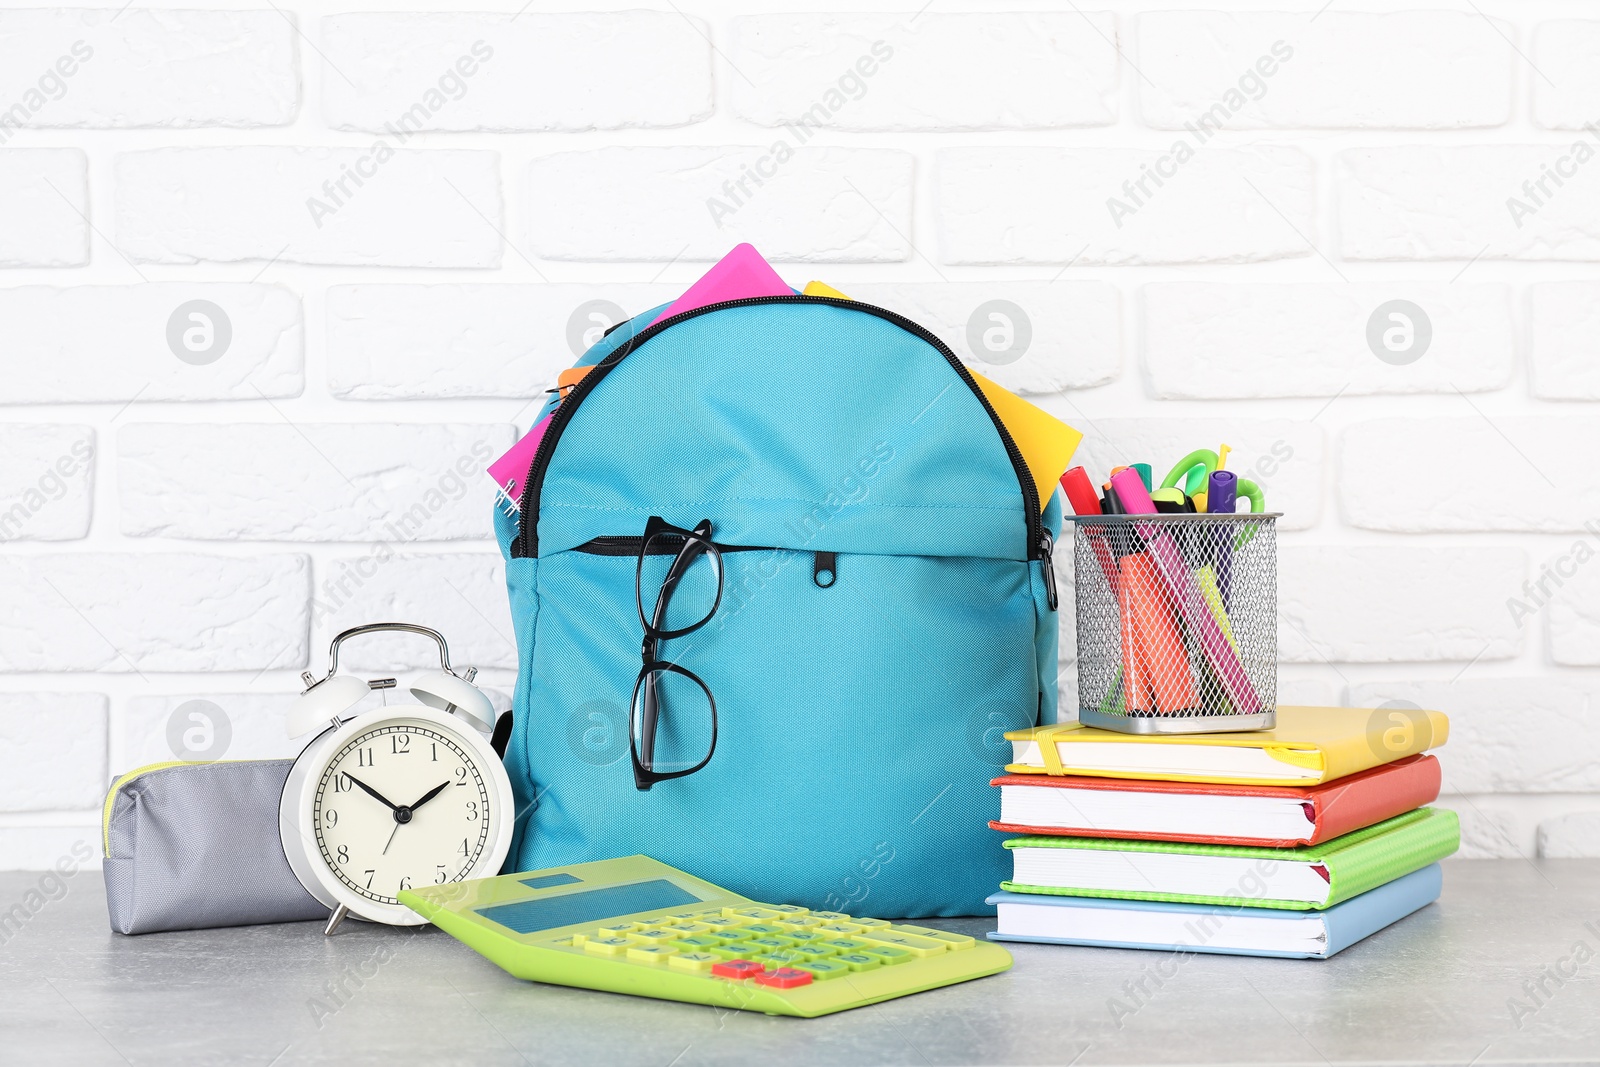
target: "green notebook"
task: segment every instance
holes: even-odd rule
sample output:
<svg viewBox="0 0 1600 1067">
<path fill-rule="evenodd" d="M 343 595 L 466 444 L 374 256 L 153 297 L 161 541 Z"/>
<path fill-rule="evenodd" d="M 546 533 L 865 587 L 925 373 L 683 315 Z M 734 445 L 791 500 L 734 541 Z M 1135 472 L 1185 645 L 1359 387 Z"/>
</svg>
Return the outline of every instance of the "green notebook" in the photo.
<svg viewBox="0 0 1600 1067">
<path fill-rule="evenodd" d="M 1294 848 L 1247 847 L 1155 841 L 1045 836 L 1016 838 L 1005 842 L 1013 857 L 1014 878 L 1001 886 L 1010 892 L 1305 910 L 1326 908 L 1422 868 L 1456 852 L 1460 839 L 1458 819 L 1453 811 L 1424 807 L 1319 844 Z"/>
</svg>

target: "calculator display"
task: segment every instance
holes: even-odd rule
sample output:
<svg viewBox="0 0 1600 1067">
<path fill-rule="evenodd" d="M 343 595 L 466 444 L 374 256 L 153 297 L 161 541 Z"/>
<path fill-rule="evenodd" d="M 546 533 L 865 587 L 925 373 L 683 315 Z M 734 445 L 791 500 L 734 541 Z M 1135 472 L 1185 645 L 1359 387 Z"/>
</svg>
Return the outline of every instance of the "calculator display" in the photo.
<svg viewBox="0 0 1600 1067">
<path fill-rule="evenodd" d="M 592 923 L 610 917 L 698 903 L 702 900 L 665 878 L 505 904 L 478 909 L 478 914 L 521 935 L 570 925 Z"/>
</svg>

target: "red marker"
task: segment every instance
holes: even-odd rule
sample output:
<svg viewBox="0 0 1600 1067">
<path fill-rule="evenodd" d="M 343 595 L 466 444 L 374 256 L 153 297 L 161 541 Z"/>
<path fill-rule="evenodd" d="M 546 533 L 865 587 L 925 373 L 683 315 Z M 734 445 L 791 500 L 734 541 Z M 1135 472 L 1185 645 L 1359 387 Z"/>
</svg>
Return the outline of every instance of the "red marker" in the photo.
<svg viewBox="0 0 1600 1067">
<path fill-rule="evenodd" d="M 1102 508 L 1098 497 L 1083 467 L 1079 466 L 1070 469 L 1061 476 L 1060 483 L 1075 514 L 1080 515 L 1095 515 L 1102 514 Z"/>
<path fill-rule="evenodd" d="M 1080 516 L 1104 514 L 1099 499 L 1083 467 L 1079 466 L 1070 469 L 1061 476 L 1060 483 L 1075 514 Z M 1118 591 L 1118 569 L 1106 532 L 1091 524 L 1085 532 L 1094 553 L 1113 593 Z"/>
</svg>

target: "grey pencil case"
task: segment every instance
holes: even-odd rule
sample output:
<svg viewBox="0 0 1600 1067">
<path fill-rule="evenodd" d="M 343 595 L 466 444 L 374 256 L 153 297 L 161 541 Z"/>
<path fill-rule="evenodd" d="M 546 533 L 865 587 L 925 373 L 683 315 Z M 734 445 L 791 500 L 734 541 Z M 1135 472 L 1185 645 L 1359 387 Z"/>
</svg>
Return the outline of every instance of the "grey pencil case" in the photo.
<svg viewBox="0 0 1600 1067">
<path fill-rule="evenodd" d="M 279 838 L 278 809 L 281 792 L 293 760 L 156 764 L 124 775 L 112 786 L 103 812 L 105 860 L 103 869 L 110 924 L 114 931 L 129 934 L 324 919 L 329 911 L 302 887 L 286 861 Z"/>
</svg>

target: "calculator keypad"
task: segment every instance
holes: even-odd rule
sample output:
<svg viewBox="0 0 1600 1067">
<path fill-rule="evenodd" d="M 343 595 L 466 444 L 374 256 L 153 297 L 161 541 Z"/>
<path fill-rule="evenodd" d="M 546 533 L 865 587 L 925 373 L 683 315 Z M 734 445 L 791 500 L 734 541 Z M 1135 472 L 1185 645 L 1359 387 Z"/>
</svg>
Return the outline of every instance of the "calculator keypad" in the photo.
<svg viewBox="0 0 1600 1067">
<path fill-rule="evenodd" d="M 632 965 L 655 967 L 680 973 L 741 982 L 749 980 L 764 987 L 785 990 L 973 948 L 973 937 L 930 928 L 785 905 L 751 904 L 653 919 L 612 923 L 572 937 L 570 944 L 588 954 Z"/>
</svg>

